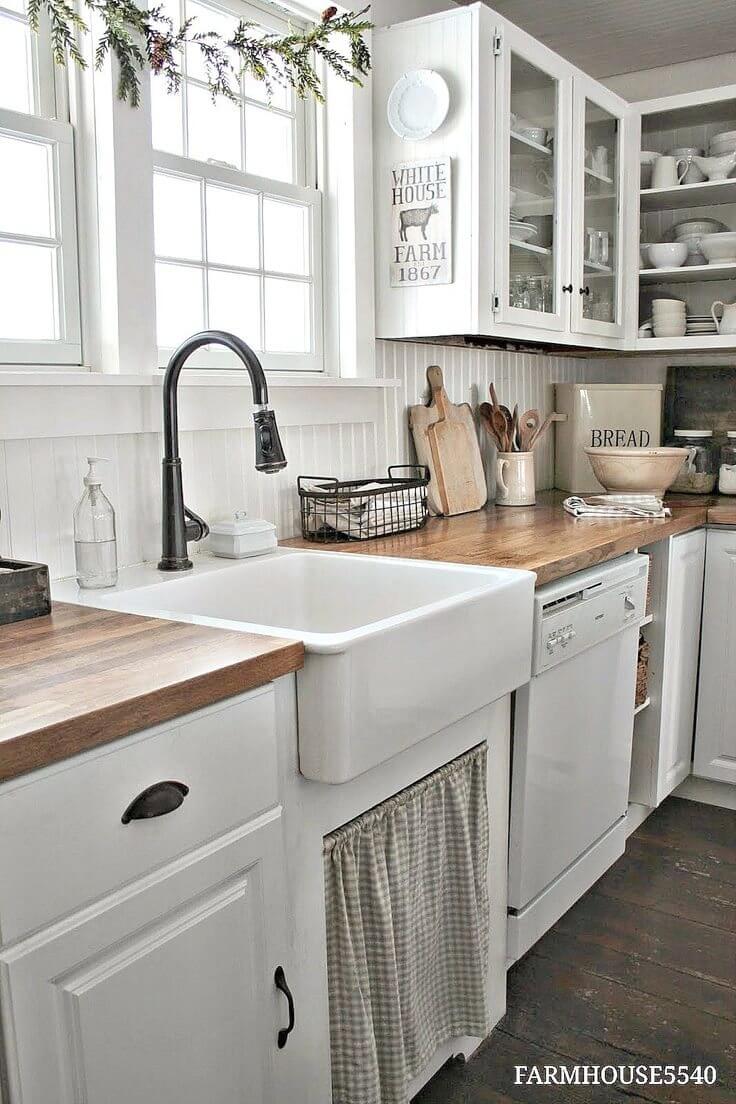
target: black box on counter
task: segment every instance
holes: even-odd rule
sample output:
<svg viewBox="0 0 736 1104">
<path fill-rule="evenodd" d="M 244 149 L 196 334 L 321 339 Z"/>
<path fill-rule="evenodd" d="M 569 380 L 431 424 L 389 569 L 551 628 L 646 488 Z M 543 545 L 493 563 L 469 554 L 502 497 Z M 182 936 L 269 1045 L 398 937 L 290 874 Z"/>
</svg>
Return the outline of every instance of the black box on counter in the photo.
<svg viewBox="0 0 736 1104">
<path fill-rule="evenodd" d="M 49 615 L 51 611 L 49 573 L 46 565 L 0 558 L 0 626 L 32 618 Z"/>
</svg>

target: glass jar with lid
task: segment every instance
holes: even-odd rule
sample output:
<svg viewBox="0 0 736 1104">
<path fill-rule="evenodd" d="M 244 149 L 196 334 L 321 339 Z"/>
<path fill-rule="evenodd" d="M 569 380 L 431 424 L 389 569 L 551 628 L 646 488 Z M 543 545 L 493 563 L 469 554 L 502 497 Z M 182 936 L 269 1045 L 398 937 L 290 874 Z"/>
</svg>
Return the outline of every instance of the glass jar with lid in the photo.
<svg viewBox="0 0 736 1104">
<path fill-rule="evenodd" d="M 718 479 L 719 461 L 718 451 L 713 440 L 713 431 L 708 429 L 674 429 L 673 438 L 666 443 L 672 447 L 687 448 L 688 456 L 669 491 L 675 493 L 709 494 L 714 491 Z"/>
<path fill-rule="evenodd" d="M 736 494 L 736 429 L 727 432 L 727 442 L 721 447 L 718 486 L 719 491 L 724 494 Z"/>
</svg>

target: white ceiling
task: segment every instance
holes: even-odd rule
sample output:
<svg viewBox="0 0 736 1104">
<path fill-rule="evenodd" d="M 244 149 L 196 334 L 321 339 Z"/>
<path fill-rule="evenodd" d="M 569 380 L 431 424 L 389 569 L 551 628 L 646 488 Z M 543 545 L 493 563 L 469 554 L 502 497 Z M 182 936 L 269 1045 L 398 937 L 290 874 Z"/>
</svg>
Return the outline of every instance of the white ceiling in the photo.
<svg viewBox="0 0 736 1104">
<path fill-rule="evenodd" d="M 602 78 L 736 51 L 736 0 L 486 0 L 491 7 L 594 77 Z"/>
</svg>

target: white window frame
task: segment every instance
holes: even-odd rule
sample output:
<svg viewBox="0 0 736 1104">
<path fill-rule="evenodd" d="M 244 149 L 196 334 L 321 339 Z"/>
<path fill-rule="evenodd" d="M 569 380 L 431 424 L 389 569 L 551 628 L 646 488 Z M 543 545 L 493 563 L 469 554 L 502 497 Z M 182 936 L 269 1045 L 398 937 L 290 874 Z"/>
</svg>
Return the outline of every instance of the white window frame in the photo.
<svg viewBox="0 0 736 1104">
<path fill-rule="evenodd" d="M 244 173 L 238 170 L 154 151 L 154 171 L 201 182 L 208 181 L 246 192 L 298 202 L 309 209 L 310 277 L 267 270 L 261 264 L 257 269 L 207 262 L 206 257 L 206 230 L 203 224 L 202 260 L 190 261 L 156 255 L 156 262 L 192 267 L 205 272 L 203 283 L 204 313 L 206 319 L 207 271 L 229 271 L 280 279 L 291 279 L 309 285 L 311 290 L 311 320 L 312 348 L 310 352 L 278 353 L 258 350 L 258 355 L 265 369 L 271 371 L 300 371 L 319 372 L 324 370 L 322 291 L 322 196 L 317 190 L 284 183 Z M 230 351 L 210 345 L 198 351 L 189 361 L 193 367 L 222 368 L 241 367 Z M 165 367 L 174 349 L 167 346 L 159 346 L 159 367 Z M 265 301 L 261 294 L 261 333 L 265 336 Z M 262 262 L 263 240 L 262 233 L 259 240 Z M 242 334 L 243 339 L 248 341 L 248 334 Z"/>
<path fill-rule="evenodd" d="M 35 341 L 20 339 L 0 339 L 0 365 L 80 365 L 82 357 L 80 322 L 79 277 L 77 246 L 76 201 L 73 128 L 71 124 L 0 108 L 0 133 L 29 141 L 40 141 L 51 146 L 51 157 L 55 236 L 51 238 L 5 232 L 0 232 L 1 241 L 53 246 L 57 248 L 58 339 Z"/>
<path fill-rule="evenodd" d="M 207 180 L 244 191 L 297 202 L 309 208 L 310 264 L 309 277 L 267 271 L 262 264 L 257 270 L 209 263 L 206 259 L 206 233 L 203 225 L 203 260 L 188 262 L 171 257 L 171 262 L 204 270 L 204 314 L 207 318 L 207 274 L 208 270 L 237 271 L 266 277 L 296 279 L 309 285 L 311 293 L 311 350 L 298 353 L 278 353 L 258 350 L 258 355 L 266 371 L 325 373 L 323 296 L 322 213 L 322 193 L 310 183 L 316 184 L 318 156 L 315 104 L 295 98 L 295 110 L 287 113 L 274 106 L 271 110 L 294 118 L 294 184 L 259 176 L 216 162 L 205 162 L 153 148 L 153 170 L 202 181 Z M 203 0 L 208 5 L 230 16 L 246 19 L 257 18 L 262 26 L 283 30 L 287 13 L 283 9 L 237 0 L 214 2 Z M 227 369 L 240 366 L 231 352 L 211 345 L 200 350 L 189 359 L 192 367 Z M 173 351 L 173 347 L 157 346 L 158 366 L 164 368 Z M 261 332 L 265 341 L 265 296 L 261 294 Z M 264 107 L 262 103 L 244 96 L 242 102 Z M 183 95 L 186 108 L 186 78 L 184 65 Z M 186 149 L 187 129 L 185 113 L 183 132 Z M 261 233 L 259 242 L 262 262 L 263 238 Z M 166 263 L 167 259 L 156 255 L 156 261 Z M 241 142 L 247 142 L 247 135 L 241 133 Z"/>
</svg>

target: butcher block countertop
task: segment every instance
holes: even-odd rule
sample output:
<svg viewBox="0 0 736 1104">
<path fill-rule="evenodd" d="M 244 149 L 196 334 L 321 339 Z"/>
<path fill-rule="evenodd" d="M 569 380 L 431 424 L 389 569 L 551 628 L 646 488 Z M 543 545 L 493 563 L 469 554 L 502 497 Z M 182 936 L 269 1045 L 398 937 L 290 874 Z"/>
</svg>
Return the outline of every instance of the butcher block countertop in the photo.
<svg viewBox="0 0 736 1104">
<path fill-rule="evenodd" d="M 732 506 L 717 496 L 676 496 L 671 500 L 672 516 L 664 519 L 609 519 L 595 520 L 574 518 L 562 509 L 563 492 L 547 491 L 538 494 L 536 507 L 507 507 L 490 505 L 477 512 L 446 518 L 431 518 L 423 529 L 402 535 L 361 542 L 347 542 L 323 545 L 298 539 L 283 542 L 289 546 L 372 555 L 391 556 L 480 565 L 489 565 L 531 570 L 537 574 L 538 586 L 621 555 L 634 549 L 710 523 L 736 524 L 736 501 Z"/>
<path fill-rule="evenodd" d="M 251 689 L 302 667 L 305 656 L 302 643 L 61 603 L 54 603 L 51 615 L 8 625 L 0 629 L 0 782 Z"/>
</svg>

